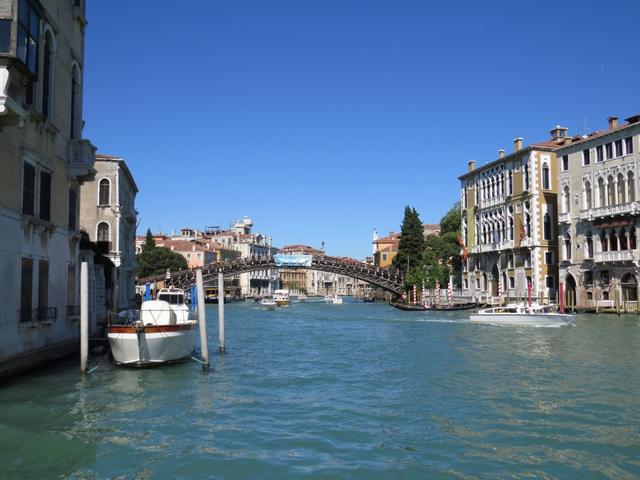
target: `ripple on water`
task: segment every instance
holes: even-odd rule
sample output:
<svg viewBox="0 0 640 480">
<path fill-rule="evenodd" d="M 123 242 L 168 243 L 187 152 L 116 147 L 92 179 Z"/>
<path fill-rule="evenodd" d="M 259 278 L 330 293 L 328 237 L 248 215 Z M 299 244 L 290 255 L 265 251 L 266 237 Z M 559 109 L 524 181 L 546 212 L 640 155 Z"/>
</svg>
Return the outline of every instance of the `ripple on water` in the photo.
<svg viewBox="0 0 640 480">
<path fill-rule="evenodd" d="M 204 374 L 195 362 L 152 370 L 128 370 L 105 365 L 84 380 L 78 375 L 75 361 L 8 382 L 0 392 L 0 457 L 4 478 L 54 477 L 91 478 L 429 478 L 584 478 L 589 477 L 632 478 L 640 476 L 640 327 L 636 317 L 579 317 L 573 329 L 514 329 L 469 324 L 465 313 L 401 312 L 384 305 L 346 304 L 340 307 L 320 304 L 297 304 L 294 308 L 263 312 L 252 305 L 234 304 L 227 307 L 227 356 L 213 356 L 214 370 Z M 217 344 L 216 320 L 210 322 L 210 345 Z"/>
</svg>

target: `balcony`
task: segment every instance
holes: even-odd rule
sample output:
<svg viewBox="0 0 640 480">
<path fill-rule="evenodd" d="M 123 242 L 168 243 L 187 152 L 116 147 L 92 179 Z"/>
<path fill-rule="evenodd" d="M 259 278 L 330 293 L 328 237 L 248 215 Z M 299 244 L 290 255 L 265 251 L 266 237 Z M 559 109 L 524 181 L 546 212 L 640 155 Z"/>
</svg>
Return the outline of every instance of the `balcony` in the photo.
<svg viewBox="0 0 640 480">
<path fill-rule="evenodd" d="M 638 250 L 622 250 L 618 251 L 614 251 L 600 252 L 594 254 L 594 263 L 617 262 L 635 262 L 638 258 Z"/>
<path fill-rule="evenodd" d="M 69 140 L 69 159 L 68 174 L 70 178 L 74 178 L 81 182 L 94 180 L 96 172 L 94 168 L 96 147 L 93 146 L 89 140 L 83 139 L 81 140 Z"/>
<path fill-rule="evenodd" d="M 501 242 L 487 244 L 477 245 L 470 248 L 470 253 L 474 254 L 492 252 L 510 249 L 514 248 L 514 240 L 505 240 Z"/>
<path fill-rule="evenodd" d="M 558 219 L 559 223 L 570 223 L 571 219 L 571 215 L 570 212 L 564 212 L 566 213 L 561 213 L 558 215 Z"/>
<path fill-rule="evenodd" d="M 621 215 L 636 214 L 640 213 L 637 202 L 631 202 L 629 203 L 621 204 L 582 210 L 580 213 L 580 220 L 590 220 Z"/>
<path fill-rule="evenodd" d="M 8 95 L 8 90 L 10 82 L 9 68 L 5 65 L 0 65 L 0 130 L 5 127 L 9 127 L 22 126 L 27 115 L 25 111 L 10 97 Z"/>
</svg>

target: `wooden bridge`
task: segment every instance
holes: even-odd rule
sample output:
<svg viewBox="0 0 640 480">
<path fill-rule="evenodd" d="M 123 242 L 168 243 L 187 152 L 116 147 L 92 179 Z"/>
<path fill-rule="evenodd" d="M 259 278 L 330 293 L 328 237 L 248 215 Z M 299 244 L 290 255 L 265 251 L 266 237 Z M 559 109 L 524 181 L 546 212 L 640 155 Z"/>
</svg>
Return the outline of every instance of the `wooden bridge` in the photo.
<svg viewBox="0 0 640 480">
<path fill-rule="evenodd" d="M 224 277 L 234 276 L 243 273 L 272 269 L 308 269 L 343 275 L 363 281 L 397 295 L 401 295 L 404 289 L 402 273 L 398 270 L 383 269 L 363 262 L 338 257 L 324 256 L 312 257 L 311 266 L 289 266 L 277 265 L 274 256 L 258 256 L 239 259 L 231 261 L 213 263 L 201 267 L 204 285 L 217 284 L 218 273 L 222 273 Z M 185 289 L 195 283 L 196 269 L 190 269 L 171 273 L 166 276 L 146 277 L 139 280 L 139 284 L 161 281 L 165 281 L 170 285 Z"/>
</svg>

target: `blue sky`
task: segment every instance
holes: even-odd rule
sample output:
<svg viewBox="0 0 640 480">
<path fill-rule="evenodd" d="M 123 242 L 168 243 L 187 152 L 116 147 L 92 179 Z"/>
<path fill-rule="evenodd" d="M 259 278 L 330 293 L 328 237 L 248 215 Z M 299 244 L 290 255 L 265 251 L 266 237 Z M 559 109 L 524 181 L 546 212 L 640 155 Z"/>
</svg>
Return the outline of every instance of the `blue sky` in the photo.
<svg viewBox="0 0 640 480">
<path fill-rule="evenodd" d="M 139 185 L 140 230 L 168 231 L 186 226 L 226 225 L 245 214 L 253 217 L 256 230 L 273 236 L 275 245 L 302 243 L 318 246 L 324 240 L 328 254 L 363 257 L 371 252 L 371 231 L 375 226 L 381 234 L 399 228 L 405 205 L 415 206 L 424 222 L 436 223 L 459 197 L 458 175 L 465 172 L 469 158 L 481 165 L 496 158 L 498 149 L 513 150 L 513 138 L 523 136 L 525 144 L 548 138 L 548 130 L 558 123 L 569 128 L 570 135 L 604 128 L 609 114 L 625 118 L 640 111 L 636 82 L 640 72 L 633 48 L 640 4 L 620 1 L 606 8 L 596 2 L 449 2 L 350 0 L 254 0 L 169 1 L 94 0 L 88 1 L 84 100 L 85 134 L 101 152 L 124 156 Z"/>
</svg>

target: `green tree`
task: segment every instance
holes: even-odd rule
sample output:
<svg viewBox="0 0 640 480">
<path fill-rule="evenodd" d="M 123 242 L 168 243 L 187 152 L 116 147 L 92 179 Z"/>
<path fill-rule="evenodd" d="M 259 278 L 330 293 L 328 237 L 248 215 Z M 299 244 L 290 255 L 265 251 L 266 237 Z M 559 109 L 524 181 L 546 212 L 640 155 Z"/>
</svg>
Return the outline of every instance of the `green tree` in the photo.
<svg viewBox="0 0 640 480">
<path fill-rule="evenodd" d="M 142 247 L 142 251 L 149 250 L 156 248 L 156 244 L 152 233 L 149 227 L 146 233 L 146 235 L 145 242 Z"/>
<path fill-rule="evenodd" d="M 157 247 L 150 230 L 148 230 L 144 246 L 141 253 L 136 257 L 138 262 L 138 277 L 142 277 L 165 274 L 168 269 L 173 272 L 186 269 L 188 265 L 186 259 L 181 255 L 165 247 Z"/>
<path fill-rule="evenodd" d="M 440 226 L 441 230 L 440 235 L 443 235 L 447 233 L 452 233 L 452 232 L 457 234 L 460 230 L 461 220 L 461 213 L 459 201 L 447 212 L 440 222 Z"/>
<path fill-rule="evenodd" d="M 423 256 L 425 248 L 425 243 L 422 223 L 416 210 L 406 205 L 404 213 L 404 217 L 401 229 L 401 235 L 397 254 L 393 260 L 393 266 L 405 273 L 405 276 L 417 269 L 420 270 L 423 262 Z"/>
</svg>

